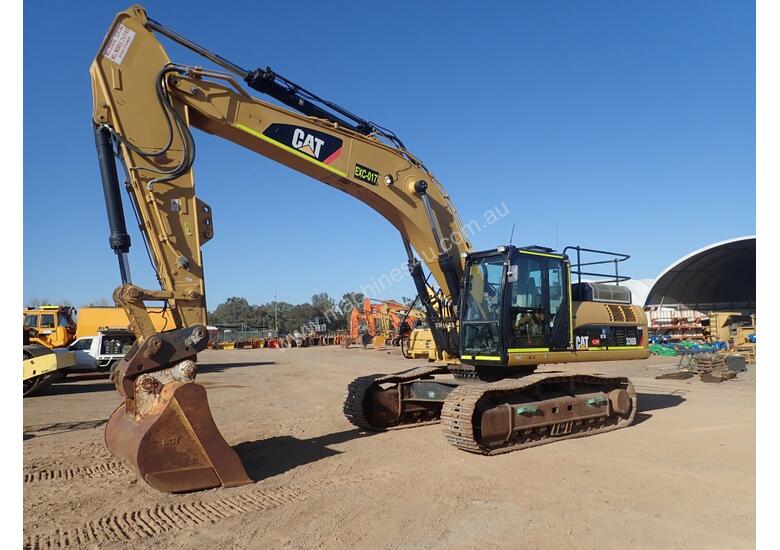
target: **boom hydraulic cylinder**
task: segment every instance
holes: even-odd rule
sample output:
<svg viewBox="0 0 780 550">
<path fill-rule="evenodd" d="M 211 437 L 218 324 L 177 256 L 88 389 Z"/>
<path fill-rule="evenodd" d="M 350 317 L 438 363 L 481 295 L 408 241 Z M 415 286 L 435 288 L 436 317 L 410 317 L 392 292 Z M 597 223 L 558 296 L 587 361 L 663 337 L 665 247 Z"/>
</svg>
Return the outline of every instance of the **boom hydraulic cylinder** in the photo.
<svg viewBox="0 0 780 550">
<path fill-rule="evenodd" d="M 95 126 L 95 140 L 102 181 L 104 196 L 110 231 L 109 242 L 111 249 L 117 254 L 122 284 L 129 284 L 131 280 L 128 257 L 131 240 L 127 231 L 117 173 L 113 149 L 111 134 L 109 130 L 102 126 Z"/>
</svg>

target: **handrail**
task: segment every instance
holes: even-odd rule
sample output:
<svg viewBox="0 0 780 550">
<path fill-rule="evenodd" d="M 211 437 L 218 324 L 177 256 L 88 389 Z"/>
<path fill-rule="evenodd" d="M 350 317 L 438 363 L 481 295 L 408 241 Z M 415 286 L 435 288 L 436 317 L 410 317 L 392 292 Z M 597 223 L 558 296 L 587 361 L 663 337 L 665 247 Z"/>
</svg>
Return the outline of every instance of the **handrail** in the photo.
<svg viewBox="0 0 780 550">
<path fill-rule="evenodd" d="M 600 277 L 605 278 L 609 281 L 614 281 L 616 285 L 624 281 L 630 280 L 630 276 L 620 275 L 618 264 L 629 259 L 631 255 L 607 251 L 586 248 L 578 246 L 567 246 L 563 251 L 564 256 L 569 249 L 576 250 L 576 264 L 571 261 L 571 267 L 572 273 L 576 273 L 578 277 L 578 283 L 582 283 L 582 276 Z M 614 265 L 614 275 L 610 273 L 586 272 L 581 269 L 586 266 L 604 265 L 609 264 Z M 582 261 L 581 253 L 595 254 L 612 257 L 607 259 L 585 262 Z"/>
</svg>

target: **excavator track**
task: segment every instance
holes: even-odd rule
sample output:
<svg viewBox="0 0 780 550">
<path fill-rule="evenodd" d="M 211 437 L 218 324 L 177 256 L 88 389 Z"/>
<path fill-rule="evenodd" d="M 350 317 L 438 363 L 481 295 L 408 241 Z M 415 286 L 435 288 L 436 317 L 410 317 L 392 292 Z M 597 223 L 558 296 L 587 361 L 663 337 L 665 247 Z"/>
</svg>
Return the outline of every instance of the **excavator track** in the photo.
<svg viewBox="0 0 780 550">
<path fill-rule="evenodd" d="M 459 385 L 447 397 L 442 408 L 441 421 L 446 440 L 461 450 L 484 455 L 496 455 L 524 449 L 562 440 L 595 435 L 627 426 L 632 423 L 636 413 L 636 393 L 629 379 L 622 377 L 606 377 L 595 375 L 576 375 L 541 373 L 515 379 L 507 379 L 492 383 Z M 587 420 L 564 420 L 544 427 L 523 430 L 509 438 L 501 444 L 488 446 L 480 442 L 479 405 L 483 398 L 511 402 L 523 395 L 533 395 L 543 384 L 552 382 L 591 385 L 599 388 L 604 392 L 624 391 L 629 400 L 626 413 L 619 414 L 607 407 L 612 413 L 602 418 Z M 534 402 L 523 402 L 524 407 L 534 406 Z"/>
<path fill-rule="evenodd" d="M 377 426 L 369 420 L 365 406 L 367 394 L 381 384 L 387 383 L 398 384 L 418 379 L 429 378 L 436 374 L 448 373 L 447 367 L 418 367 L 408 370 L 390 374 L 374 374 L 356 378 L 349 384 L 343 410 L 344 414 L 351 423 L 360 428 L 376 431 L 384 431 L 402 429 L 439 423 L 439 419 L 423 421 L 413 421 L 386 426 Z"/>
</svg>

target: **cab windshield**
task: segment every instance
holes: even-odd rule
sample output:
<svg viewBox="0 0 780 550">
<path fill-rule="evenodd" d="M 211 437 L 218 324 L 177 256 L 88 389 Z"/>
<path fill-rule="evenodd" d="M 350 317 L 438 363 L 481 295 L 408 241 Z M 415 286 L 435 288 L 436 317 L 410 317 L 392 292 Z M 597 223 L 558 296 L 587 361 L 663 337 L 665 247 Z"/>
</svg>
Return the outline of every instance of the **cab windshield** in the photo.
<svg viewBox="0 0 780 550">
<path fill-rule="evenodd" d="M 55 328 L 55 315 L 47 313 L 48 314 L 41 314 L 40 319 L 40 328 Z"/>
<path fill-rule="evenodd" d="M 504 256 L 492 256 L 480 259 L 470 265 L 468 269 L 462 327 L 463 337 L 463 353 L 467 355 L 484 355 L 495 356 L 501 354 L 500 345 L 501 307 L 503 290 L 502 285 L 504 266 Z"/>
</svg>

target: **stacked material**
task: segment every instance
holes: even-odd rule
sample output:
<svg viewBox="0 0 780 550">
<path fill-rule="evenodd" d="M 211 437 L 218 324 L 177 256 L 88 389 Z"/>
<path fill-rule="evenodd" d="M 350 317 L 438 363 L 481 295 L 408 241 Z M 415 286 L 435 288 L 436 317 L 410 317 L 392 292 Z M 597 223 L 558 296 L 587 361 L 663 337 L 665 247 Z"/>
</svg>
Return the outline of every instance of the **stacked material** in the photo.
<svg viewBox="0 0 780 550">
<path fill-rule="evenodd" d="M 727 368 L 732 371 L 737 372 L 741 372 L 747 370 L 747 366 L 748 360 L 744 355 L 740 354 L 731 354 L 722 356 L 725 358 L 726 369 Z"/>
<path fill-rule="evenodd" d="M 746 358 L 741 355 L 727 355 L 719 353 L 711 353 L 702 352 L 691 355 L 686 354 L 688 361 L 685 367 L 673 372 L 657 376 L 656 379 L 678 379 L 683 380 L 692 378 L 698 375 L 701 381 L 709 383 L 718 383 L 735 378 L 738 372 L 746 371 Z M 681 354 L 681 365 L 683 357 Z"/>
<path fill-rule="evenodd" d="M 694 362 L 695 370 L 699 375 L 700 379 L 705 382 L 712 383 L 719 383 L 736 377 L 736 372 L 727 368 L 725 356 L 716 354 L 703 354 L 694 357 Z"/>
</svg>

